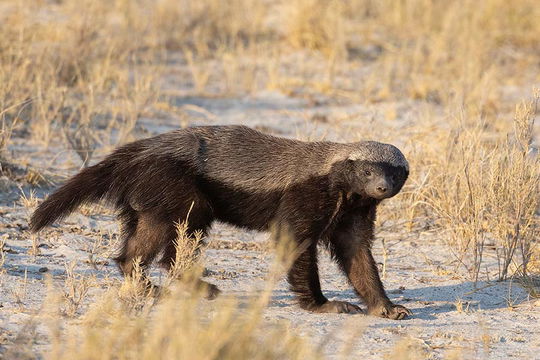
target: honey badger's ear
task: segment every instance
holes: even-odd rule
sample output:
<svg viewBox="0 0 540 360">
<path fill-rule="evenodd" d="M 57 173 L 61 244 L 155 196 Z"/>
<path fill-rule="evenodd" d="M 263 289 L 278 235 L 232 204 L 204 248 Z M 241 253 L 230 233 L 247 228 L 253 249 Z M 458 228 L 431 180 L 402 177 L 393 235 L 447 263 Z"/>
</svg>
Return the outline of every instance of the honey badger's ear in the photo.
<svg viewBox="0 0 540 360">
<path fill-rule="evenodd" d="M 341 160 L 344 162 L 345 168 L 346 168 L 348 172 L 354 172 L 355 168 L 355 164 L 357 160 L 356 156 L 350 154 L 344 159 L 346 160 Z"/>
<path fill-rule="evenodd" d="M 327 168 L 329 172 L 335 174 L 339 173 L 341 175 L 347 175 L 353 172 L 355 160 L 349 158 L 351 153 L 347 152 L 340 152 L 342 153 L 337 153 L 329 160 L 327 164 L 328 168 Z"/>
<path fill-rule="evenodd" d="M 358 151 L 352 151 L 354 152 L 350 152 L 347 156 L 347 160 L 353 162 L 359 160 L 360 156 L 360 155 Z"/>
<path fill-rule="evenodd" d="M 348 166 L 349 169 L 354 169 L 355 164 L 357 164 L 358 160 L 359 160 L 358 155 L 359 154 L 351 153 L 349 154 L 348 154 L 345 160 L 345 162 Z"/>
<path fill-rule="evenodd" d="M 347 173 L 352 173 L 355 171 L 355 167 L 359 159 L 359 155 L 357 149 L 341 149 L 341 151 L 337 152 L 333 155 L 329 161 L 329 168 L 334 167 L 338 168 Z"/>
</svg>

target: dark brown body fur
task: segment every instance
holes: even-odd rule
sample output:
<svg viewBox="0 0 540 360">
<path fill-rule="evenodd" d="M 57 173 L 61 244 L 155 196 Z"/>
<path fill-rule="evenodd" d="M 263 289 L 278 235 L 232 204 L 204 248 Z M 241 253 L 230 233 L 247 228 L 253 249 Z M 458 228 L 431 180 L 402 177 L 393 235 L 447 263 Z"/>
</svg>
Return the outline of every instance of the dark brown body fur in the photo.
<svg viewBox="0 0 540 360">
<path fill-rule="evenodd" d="M 131 274 L 134 258 L 141 258 L 143 266 L 147 266 L 158 257 L 161 265 L 169 269 L 175 256 L 175 222 L 186 219 L 189 211 L 189 230 L 206 233 L 214 219 L 248 229 L 267 230 L 271 224 L 286 225 L 298 243 L 309 244 L 292 266 L 287 278 L 302 307 L 316 312 L 359 312 L 359 307 L 344 302 L 328 301 L 321 291 L 317 266 L 317 243 L 325 243 L 372 314 L 399 319 L 410 313 L 405 308 L 392 304 L 385 294 L 371 251 L 376 207 L 381 199 L 392 196 L 400 190 L 408 175 L 406 161 L 399 151 L 389 145 L 371 142 L 365 143 L 342 144 L 327 142 L 304 142 L 273 137 L 242 126 L 213 126 L 184 129 L 133 142 L 119 148 L 101 162 L 80 172 L 42 203 L 32 216 L 31 229 L 36 231 L 67 215 L 82 203 L 106 200 L 118 209 L 123 228 L 124 243 L 117 261 L 124 274 Z M 385 193 L 380 196 L 374 193 L 374 186 Z M 364 178 L 376 178 L 369 183 Z"/>
</svg>

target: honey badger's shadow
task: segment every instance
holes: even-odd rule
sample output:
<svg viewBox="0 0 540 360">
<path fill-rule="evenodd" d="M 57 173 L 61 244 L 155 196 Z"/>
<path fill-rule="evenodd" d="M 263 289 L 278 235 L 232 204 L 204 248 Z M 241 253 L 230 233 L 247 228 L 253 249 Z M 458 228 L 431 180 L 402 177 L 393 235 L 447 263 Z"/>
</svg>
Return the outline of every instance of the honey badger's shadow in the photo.
<svg viewBox="0 0 540 360">
<path fill-rule="evenodd" d="M 392 302 L 408 307 L 414 313 L 409 319 L 434 320 L 442 314 L 454 312 L 471 312 L 485 310 L 503 309 L 521 304 L 529 299 L 529 294 L 519 280 L 509 280 L 501 282 L 491 281 L 480 281 L 476 283 L 469 281 L 451 285 L 430 286 L 406 289 L 402 290 L 389 288 L 387 292 L 389 297 Z M 273 292 L 268 308 L 283 308 L 296 306 L 293 294 L 287 290 L 278 289 Z M 340 291 L 326 290 L 325 294 L 329 299 L 334 300 L 348 301 L 360 305 L 364 310 L 365 307 L 352 290 Z M 536 288 L 540 288 L 540 278 L 530 280 Z"/>
<path fill-rule="evenodd" d="M 416 304 L 413 308 L 414 316 L 421 319 L 434 319 L 440 314 L 459 311 L 466 312 L 501 309 L 520 304 L 527 300 L 529 296 L 526 290 L 521 286 L 519 281 L 515 280 L 509 280 L 505 281 L 479 281 L 476 283 L 469 281 L 451 285 L 435 286 L 430 286 L 403 290 L 402 299 L 411 301 Z"/>
</svg>

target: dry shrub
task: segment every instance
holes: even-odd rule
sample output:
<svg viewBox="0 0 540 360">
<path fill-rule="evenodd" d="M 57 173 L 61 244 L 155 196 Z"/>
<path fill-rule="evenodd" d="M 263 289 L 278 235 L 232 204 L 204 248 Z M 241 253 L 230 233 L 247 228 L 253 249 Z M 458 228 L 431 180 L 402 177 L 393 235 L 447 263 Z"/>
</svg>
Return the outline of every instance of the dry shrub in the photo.
<svg viewBox="0 0 540 360">
<path fill-rule="evenodd" d="M 348 13 L 356 17 L 352 28 L 359 32 L 369 42 L 379 45 L 383 49 L 372 73 L 375 84 L 373 96 L 385 97 L 393 96 L 418 98 L 481 111 L 495 105 L 492 101 L 496 99 L 498 88 L 489 85 L 500 84 L 509 69 L 525 70 L 533 58 L 526 56 L 520 59 L 508 55 L 508 49 L 534 46 L 534 37 L 540 33 L 540 26 L 533 19 L 539 15 L 539 10 L 528 0 L 509 3 L 501 0 L 475 1 L 435 1 L 415 0 L 399 2 L 391 1 L 350 1 Z M 349 46 L 363 46 L 361 41 L 350 42 Z"/>
<path fill-rule="evenodd" d="M 181 279 L 189 285 L 195 284 L 199 284 L 198 280 L 202 275 L 204 269 L 201 263 L 201 255 L 204 245 L 203 233 L 200 231 L 190 234 L 188 225 L 189 217 L 193 204 L 192 205 L 185 220 L 176 224 L 176 231 L 177 235 L 175 241 L 175 256 L 164 286 L 169 289 L 174 282 Z"/>
<path fill-rule="evenodd" d="M 72 260 L 69 264 L 65 263 L 66 275 L 63 297 L 65 301 L 65 304 L 63 312 L 70 317 L 74 317 L 79 309 L 81 307 L 85 300 L 92 283 L 95 283 L 95 279 L 86 276 L 75 272 L 76 262 Z"/>
<path fill-rule="evenodd" d="M 16 104 L 10 108 L 6 108 L 0 111 L 0 156 L 2 156 L 5 151 L 13 133 L 13 131 L 16 126 L 19 119 L 19 115 L 24 109 L 24 104 Z M 13 108 L 19 108 L 19 113 L 15 116 L 8 116 L 8 111 L 9 113 Z"/>
<path fill-rule="evenodd" d="M 139 258 L 134 260 L 132 273 L 128 276 L 125 276 L 117 292 L 107 295 L 112 298 L 115 294 L 121 302 L 118 306 L 122 306 L 122 311 L 126 314 L 142 314 L 149 311 L 152 307 L 155 301 L 153 296 L 158 290 L 149 283 Z M 110 306 L 116 306 L 116 304 L 111 303 Z"/>
<path fill-rule="evenodd" d="M 224 96 L 248 93 L 268 88 L 296 96 L 321 92 L 342 101 L 371 102 L 415 99 L 421 110 L 404 130 L 412 172 L 402 195 L 391 201 L 393 220 L 406 220 L 411 230 L 430 226 L 442 230 L 450 249 L 475 280 L 485 264 L 485 252 L 494 247 L 499 260 L 498 277 L 536 272 L 540 269 L 538 238 L 538 155 L 531 151 L 533 105 L 518 107 L 512 136 L 500 138 L 513 128 L 508 115 L 512 103 L 503 95 L 508 86 L 527 86 L 537 80 L 540 29 L 538 0 L 455 0 L 451 1 L 417 0 L 400 1 L 386 0 L 293 0 L 288 2 L 248 0 L 150 0 L 14 1 L 0 3 L 0 152 L 7 148 L 14 131 L 46 147 L 60 137 L 77 152 L 85 166 L 102 145 L 114 145 L 131 140 L 139 119 L 161 104 L 159 81 L 169 58 L 180 60 L 178 65 L 189 72 L 183 89 L 196 94 Z M 157 307 L 144 284 L 142 270 L 138 266 L 133 276 L 91 308 L 82 327 L 60 331 L 58 314 L 54 316 L 52 358 L 71 358 L 83 354 L 89 358 L 247 358 L 312 358 L 320 355 L 285 327 L 267 331 L 260 324 L 270 291 L 266 291 L 246 312 L 234 300 L 217 302 L 213 315 L 200 310 L 210 305 L 197 297 L 174 292 Z M 179 224 L 179 250 L 171 278 L 195 268 L 200 239 L 187 238 Z M 72 276 L 65 285 L 75 314 L 87 291 L 82 278 Z M 171 103 L 159 108 L 173 115 L 179 110 Z M 394 357 L 408 356 L 406 341 Z M 23 285 L 17 299 L 25 297 Z"/>
<path fill-rule="evenodd" d="M 114 138 L 115 143 L 126 141 L 126 136 L 122 132 L 129 132 L 137 118 L 149 106 L 154 103 L 159 93 L 152 83 L 159 74 L 155 66 L 145 66 L 146 59 L 154 59 L 156 55 L 139 51 L 139 43 L 125 37 L 131 36 L 129 30 L 117 26 L 118 15 L 108 2 L 94 1 L 52 3 L 39 1 L 24 2 L 9 2 L 3 5 L 2 21 L 4 25 L 0 30 L 0 80 L 3 85 L 0 91 L 0 107 L 3 117 L 11 122 L 18 120 L 18 128 L 26 128 L 35 142 L 48 145 L 59 130 L 87 127 L 93 130 L 105 128 L 105 133 L 99 134 L 102 141 L 110 140 L 111 131 L 120 131 L 120 135 Z M 138 65 L 139 71 L 133 75 L 133 66 Z M 74 145 L 78 151 L 80 146 Z"/>
<path fill-rule="evenodd" d="M 203 309 L 209 305 L 197 296 L 185 297 L 174 294 L 156 307 L 153 312 L 137 316 L 127 313 L 109 296 L 93 306 L 85 319 L 81 329 L 73 329 L 53 340 L 50 358 L 67 359 L 82 355 L 88 359 L 154 359 L 173 358 L 206 359 L 210 358 L 231 359 L 245 358 L 262 359 L 287 358 L 297 359 L 322 357 L 303 340 L 291 330 L 282 326 L 260 326 L 261 318 L 258 312 L 240 310 L 238 303 L 230 299 L 218 300 L 213 313 L 208 313 Z"/>
<path fill-rule="evenodd" d="M 206 359 L 210 358 L 231 359 L 245 358 L 262 359 L 289 358 L 288 359 L 322 358 L 321 353 L 293 330 L 284 324 L 263 324 L 263 312 L 267 305 L 276 282 L 282 275 L 280 271 L 290 263 L 296 254 L 288 245 L 279 246 L 276 264 L 270 274 L 267 286 L 264 291 L 245 304 L 224 296 L 212 303 L 203 300 L 204 293 L 196 282 L 198 274 L 185 277 L 193 280 L 192 292 L 188 293 L 172 289 L 170 293 L 162 297 L 157 305 L 153 306 L 153 298 L 148 294 L 140 296 L 138 303 L 145 299 L 148 306 L 140 307 L 136 311 L 131 307 L 125 307 L 125 296 L 117 300 L 117 291 L 112 289 L 88 309 L 80 326 L 63 328 L 58 320 L 59 313 L 51 303 L 47 306 L 50 318 L 52 345 L 45 357 L 57 359 L 70 359 L 75 356 L 90 359 L 98 358 L 103 359 L 152 359 L 173 358 Z M 184 253 L 194 255 L 192 244 L 186 246 Z M 120 294 L 125 295 L 127 284 L 122 285 Z M 185 263 L 186 258 L 178 261 Z M 54 295 L 47 298 L 54 299 Z"/>
<path fill-rule="evenodd" d="M 151 1 L 146 4 L 154 16 L 153 21 L 149 24 L 158 35 L 163 45 L 170 49 L 182 49 L 188 47 L 199 55 L 211 58 L 213 52 L 220 47 L 234 48 L 239 44 L 252 42 L 263 35 L 265 27 L 264 22 L 268 7 L 265 2 L 253 0 L 235 0 L 224 2 L 217 0 L 194 1 L 184 0 L 179 1 L 161 0 L 154 5 Z"/>
<path fill-rule="evenodd" d="M 159 81 L 169 56 L 180 59 L 180 64 L 191 76 L 184 85 L 194 93 L 218 95 L 240 94 L 270 88 L 294 94 L 321 92 L 341 99 L 366 102 L 419 99 L 422 113 L 408 127 L 412 176 L 395 208 L 405 210 L 410 230 L 418 217 L 424 217 L 424 226 L 438 225 L 449 233 L 456 255 L 477 279 L 485 244 L 495 244 L 501 261 L 499 278 L 507 277 L 509 267 L 526 272 L 533 250 L 529 239 L 537 226 L 530 216 L 533 206 L 531 192 L 535 185 L 534 158 L 526 152 L 518 131 L 512 140 L 500 139 L 499 133 L 508 133 L 510 102 L 504 97 L 505 87 L 532 83 L 539 55 L 540 9 L 534 0 L 438 1 L 423 0 L 395 1 L 346 0 L 342 1 L 294 0 L 286 3 L 249 0 L 157 1 L 28 1 L 9 1 L 2 3 L 0 35 L 0 149 L 6 148 L 13 131 L 25 128 L 32 140 L 47 146 L 61 130 L 67 143 L 78 153 L 84 166 L 103 145 L 123 143 L 132 139 L 138 120 L 158 108 L 172 115 L 178 110 L 174 105 L 158 106 L 161 102 Z"/>
<path fill-rule="evenodd" d="M 339 1 L 305 0 L 295 0 L 287 3 L 285 10 L 287 16 L 285 20 L 285 35 L 288 42 L 293 46 L 299 48 L 304 48 L 312 50 L 320 50 L 330 56 L 342 57 L 346 55 L 345 21 L 344 5 L 346 2 Z"/>
<path fill-rule="evenodd" d="M 158 104 L 160 71 L 171 53 L 178 50 L 192 77 L 192 83 L 184 84 L 200 94 L 225 95 L 247 93 L 267 88 L 277 88 L 288 93 L 321 92 L 340 98 L 364 101 L 378 101 L 389 98 L 414 98 L 451 106 L 454 112 L 464 111 L 468 114 L 494 117 L 504 104 L 500 102 L 501 86 L 518 84 L 535 75 L 529 70 L 537 61 L 540 11 L 533 0 L 447 1 L 410 0 L 405 2 L 356 0 L 339 1 L 295 0 L 286 3 L 249 0 L 157 1 L 68 1 L 56 2 L 32 0 L 26 2 L 8 1 L 2 4 L 0 39 L 0 107 L 4 128 L 20 117 L 18 127 L 27 127 L 33 140 L 47 146 L 58 130 L 67 127 L 73 131 L 83 126 L 97 133 L 98 142 L 113 144 L 128 141 L 138 119 Z M 77 116 L 65 121 L 65 108 Z M 512 74 L 524 74 L 520 79 Z"/>
<path fill-rule="evenodd" d="M 19 119 L 17 126 L 27 129 L 33 141 L 47 147 L 60 130 L 66 133 L 68 142 L 79 154 L 84 164 L 88 162 L 94 143 L 117 144 L 131 140 L 131 134 L 139 118 L 157 104 L 160 93 L 157 85 L 166 56 L 165 50 L 180 49 L 186 54 L 193 53 L 194 73 L 199 70 L 201 61 L 210 58 L 220 58 L 222 54 L 234 52 L 252 43 L 260 35 L 266 7 L 262 2 L 250 0 L 221 1 L 209 0 L 199 2 L 166 0 L 133 2 L 124 0 L 108 1 L 69 1 L 55 2 L 33 0 L 25 2 L 10 1 L 2 4 L 0 19 L 4 25 L 0 28 L 0 116 L 2 128 L 0 140 L 3 149 L 8 140 L 14 120 Z M 82 137 L 83 143 L 74 142 L 72 134 L 79 133 L 81 128 L 90 130 Z M 235 71 L 233 76 L 245 78 L 246 72 Z M 228 59 L 223 66 L 234 68 Z M 209 72 L 202 68 L 201 73 Z"/>
<path fill-rule="evenodd" d="M 438 224 L 448 237 L 447 241 L 459 261 L 471 274 L 472 279 L 477 280 L 481 268 L 485 266 L 483 257 L 487 244 L 495 248 L 499 264 L 497 273 L 499 279 L 507 279 L 510 270 L 518 270 L 523 274 L 527 274 L 529 261 L 537 242 L 540 220 L 537 214 L 540 204 L 538 195 L 540 188 L 540 160 L 531 147 L 533 118 L 536 111 L 538 96 L 534 102 L 520 104 L 516 110 L 513 136 L 503 139 L 492 140 L 481 128 L 463 129 L 452 138 L 439 162 L 432 164 L 433 171 L 429 185 L 429 193 L 425 194 L 427 201 L 436 212 Z"/>
</svg>

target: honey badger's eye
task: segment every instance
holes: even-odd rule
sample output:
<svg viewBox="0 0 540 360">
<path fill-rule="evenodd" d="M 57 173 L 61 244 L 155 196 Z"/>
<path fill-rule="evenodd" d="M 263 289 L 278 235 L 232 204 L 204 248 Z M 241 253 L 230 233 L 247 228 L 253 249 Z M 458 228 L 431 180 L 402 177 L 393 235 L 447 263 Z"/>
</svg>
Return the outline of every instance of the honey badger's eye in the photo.
<svg viewBox="0 0 540 360">
<path fill-rule="evenodd" d="M 368 170 L 365 170 L 364 174 L 367 176 L 371 176 L 372 173 Z"/>
</svg>

